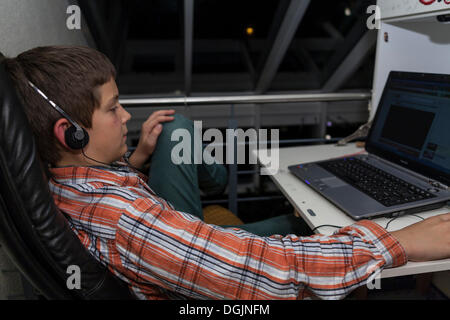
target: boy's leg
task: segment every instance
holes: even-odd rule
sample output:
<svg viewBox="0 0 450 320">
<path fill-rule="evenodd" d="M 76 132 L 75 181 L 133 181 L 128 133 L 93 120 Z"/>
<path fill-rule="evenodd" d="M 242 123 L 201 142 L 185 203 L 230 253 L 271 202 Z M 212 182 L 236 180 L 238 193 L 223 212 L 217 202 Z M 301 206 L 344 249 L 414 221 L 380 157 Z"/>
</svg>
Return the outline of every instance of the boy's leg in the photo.
<svg viewBox="0 0 450 320">
<path fill-rule="evenodd" d="M 220 193 L 225 189 L 227 182 L 227 172 L 224 166 L 217 164 L 208 165 L 204 164 L 194 164 L 194 146 L 193 142 L 194 134 L 194 126 L 192 121 L 187 119 L 181 115 L 175 114 L 175 118 L 172 122 L 163 123 L 163 130 L 158 138 L 158 142 L 152 157 L 149 175 L 149 186 L 160 196 L 167 200 L 178 210 L 192 214 L 203 220 L 203 216 L 200 195 L 200 188 L 208 193 Z M 171 158 L 172 148 L 180 143 L 180 141 L 171 141 L 172 132 L 177 129 L 184 129 L 188 131 L 191 138 L 191 164 L 174 164 Z M 202 137 L 200 133 L 197 137 Z"/>
<path fill-rule="evenodd" d="M 174 164 L 171 158 L 172 148 L 180 142 L 171 140 L 172 132 L 177 129 L 183 128 L 187 130 L 192 134 L 188 120 L 178 114 L 174 114 L 174 121 L 163 123 L 163 129 L 160 135 L 155 149 L 152 155 L 149 174 L 149 181 L 148 185 L 160 196 L 171 203 L 177 210 L 189 213 L 203 219 L 197 175 L 197 166 L 189 164 Z"/>
</svg>

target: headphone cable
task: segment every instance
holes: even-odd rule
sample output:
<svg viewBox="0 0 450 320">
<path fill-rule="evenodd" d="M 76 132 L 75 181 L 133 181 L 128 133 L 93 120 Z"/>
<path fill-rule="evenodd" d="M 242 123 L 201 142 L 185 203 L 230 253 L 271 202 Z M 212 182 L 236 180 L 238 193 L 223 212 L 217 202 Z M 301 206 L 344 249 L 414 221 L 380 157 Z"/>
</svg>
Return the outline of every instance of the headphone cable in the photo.
<svg viewBox="0 0 450 320">
<path fill-rule="evenodd" d="M 92 161 L 105 165 L 109 167 L 113 167 L 116 166 L 117 168 L 117 165 L 105 163 L 106 162 L 102 162 L 92 158 L 86 155 L 84 151 L 84 148 L 81 148 L 81 149 L 83 156 L 87 158 Z"/>
<path fill-rule="evenodd" d="M 117 168 L 123 165 L 125 165 L 136 171 L 141 172 L 139 169 L 134 166 L 130 164 L 128 157 L 124 155 L 123 158 L 125 162 L 122 162 L 122 164 L 118 163 L 113 163 L 109 164 L 104 162 L 99 161 L 90 157 L 85 154 L 84 149 L 83 147 L 81 150 L 84 157 L 88 158 L 88 159 L 101 164 L 104 165 L 105 165 L 111 168 Z"/>
</svg>

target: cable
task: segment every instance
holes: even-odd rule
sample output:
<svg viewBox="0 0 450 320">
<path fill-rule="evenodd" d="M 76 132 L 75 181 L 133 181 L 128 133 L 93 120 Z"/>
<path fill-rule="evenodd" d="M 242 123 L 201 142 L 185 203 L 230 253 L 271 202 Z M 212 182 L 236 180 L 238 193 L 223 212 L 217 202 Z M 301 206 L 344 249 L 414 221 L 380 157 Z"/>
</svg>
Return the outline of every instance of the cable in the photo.
<svg viewBox="0 0 450 320">
<path fill-rule="evenodd" d="M 422 221 L 426 219 L 416 214 L 410 214 L 410 215 L 420 218 Z"/>
<path fill-rule="evenodd" d="M 385 229 L 387 230 L 390 223 L 400 217 L 402 216 L 398 216 L 396 217 L 395 217 L 388 221 L 388 223 L 386 225 Z M 416 214 L 409 214 L 409 216 L 414 216 L 420 218 L 421 220 L 425 220 L 426 219 Z"/>
<path fill-rule="evenodd" d="M 323 225 L 318 226 L 313 229 L 312 228 L 312 233 L 313 233 L 318 229 L 322 227 L 332 227 L 337 228 L 339 229 L 344 227 L 342 226 L 340 226 L 332 225 L 325 224 Z M 388 221 L 385 228 L 387 230 L 388 227 L 391 222 L 397 219 L 402 216 L 397 216 Z M 416 214 L 409 214 L 409 216 L 414 216 L 422 220 L 424 220 L 426 219 Z"/>
<path fill-rule="evenodd" d="M 339 229 L 344 227 L 340 226 L 332 225 L 325 224 L 323 225 L 318 226 L 313 229 L 312 228 L 312 233 L 319 228 L 324 227 L 332 227 L 337 228 Z"/>
<path fill-rule="evenodd" d="M 396 217 L 395 217 L 388 221 L 388 222 L 385 227 L 386 231 L 387 230 L 390 223 L 400 217 L 398 216 Z"/>
<path fill-rule="evenodd" d="M 83 156 L 95 162 L 105 165 L 109 167 L 114 167 L 114 164 L 110 164 L 99 161 L 92 158 L 86 155 L 84 151 L 84 148 L 80 149 L 82 150 L 82 154 L 85 155 Z"/>
<path fill-rule="evenodd" d="M 127 166 L 133 170 L 137 172 L 141 172 L 141 170 L 132 165 L 129 161 L 129 159 L 127 155 L 125 155 L 122 157 L 125 162 L 120 162 L 114 163 L 114 162 L 110 164 L 99 161 L 88 156 L 84 153 L 84 148 L 82 148 L 82 154 L 87 158 L 93 161 L 107 166 L 111 168 L 116 169 L 122 166 Z"/>
</svg>

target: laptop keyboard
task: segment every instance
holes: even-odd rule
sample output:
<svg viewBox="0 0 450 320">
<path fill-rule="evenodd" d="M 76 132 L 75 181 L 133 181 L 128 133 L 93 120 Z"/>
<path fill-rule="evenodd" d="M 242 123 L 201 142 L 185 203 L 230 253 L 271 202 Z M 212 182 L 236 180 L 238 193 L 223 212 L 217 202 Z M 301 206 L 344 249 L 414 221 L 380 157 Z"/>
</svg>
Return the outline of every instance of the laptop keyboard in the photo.
<svg viewBox="0 0 450 320">
<path fill-rule="evenodd" d="M 331 160 L 323 162 L 317 164 L 326 170 L 332 173 L 341 179 L 369 196 L 387 207 L 398 205 L 425 199 L 434 198 L 434 195 L 407 182 L 392 175 L 361 160 L 354 158 Z"/>
</svg>

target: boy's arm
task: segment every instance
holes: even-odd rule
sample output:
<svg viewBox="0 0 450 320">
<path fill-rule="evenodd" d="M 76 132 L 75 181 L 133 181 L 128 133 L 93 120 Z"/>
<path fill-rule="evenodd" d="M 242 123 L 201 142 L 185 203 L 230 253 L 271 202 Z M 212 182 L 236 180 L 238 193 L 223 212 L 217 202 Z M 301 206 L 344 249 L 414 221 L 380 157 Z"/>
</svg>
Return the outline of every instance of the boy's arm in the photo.
<svg viewBox="0 0 450 320">
<path fill-rule="evenodd" d="M 398 239 L 408 254 L 409 261 L 424 261 L 437 260 L 450 257 L 450 213 L 435 216 L 424 220 L 392 233 L 392 235 Z"/>
<path fill-rule="evenodd" d="M 142 124 L 141 129 L 141 133 L 139 141 L 135 151 L 133 153 L 129 158 L 130 164 L 134 166 L 135 168 L 142 169 L 144 165 L 147 160 L 152 154 L 156 147 L 158 138 L 163 129 L 162 122 L 172 121 L 175 110 L 158 110 L 160 111 L 153 112 L 146 121 Z"/>
<path fill-rule="evenodd" d="M 402 247 L 394 237 L 385 230 L 372 222 L 364 221 L 343 229 L 332 237 L 316 236 L 303 238 L 294 236 L 262 238 L 238 229 L 225 229 L 207 224 L 185 213 L 163 209 L 148 199 L 141 198 L 132 203 L 120 219 L 116 236 L 116 242 L 123 261 L 134 265 L 140 279 L 172 291 L 195 298 L 232 299 L 297 299 L 313 294 L 321 298 L 332 299 L 341 299 L 358 286 L 364 285 L 369 278 L 384 268 L 406 264 L 407 257 Z"/>
</svg>

